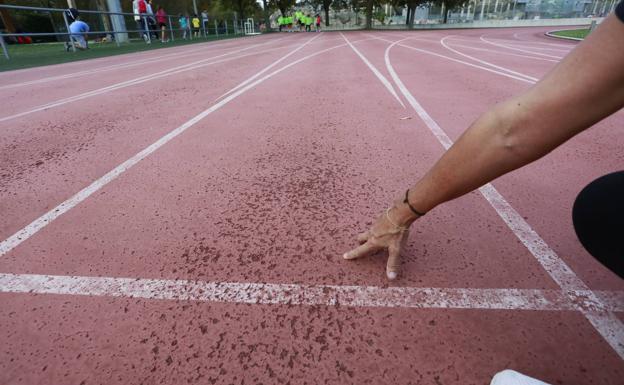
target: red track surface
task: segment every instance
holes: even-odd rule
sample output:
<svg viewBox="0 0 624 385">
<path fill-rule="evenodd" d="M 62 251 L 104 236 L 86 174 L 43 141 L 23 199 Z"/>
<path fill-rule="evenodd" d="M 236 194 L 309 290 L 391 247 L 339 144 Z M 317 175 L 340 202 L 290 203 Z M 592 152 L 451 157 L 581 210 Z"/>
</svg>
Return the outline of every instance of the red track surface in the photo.
<svg viewBox="0 0 624 385">
<path fill-rule="evenodd" d="M 393 85 L 405 109 L 339 34 L 283 34 L 149 52 L 0 74 L 0 97 L 7 100 L 0 115 L 0 235 L 4 241 L 88 185 L 212 105 L 223 94 L 307 42 L 303 48 L 260 75 L 258 79 L 311 54 L 345 44 L 306 59 L 256 84 L 202 119 L 39 230 L 0 257 L 0 384 L 225 383 L 360 383 L 486 384 L 496 371 L 512 368 L 554 384 L 618 384 L 624 375 L 623 359 L 610 345 L 624 343 L 620 321 L 606 338 L 577 308 L 540 309 L 536 303 L 504 310 L 488 302 L 401 306 L 401 296 L 412 288 L 472 289 L 535 289 L 549 295 L 567 295 L 482 196 L 476 192 L 440 207 L 416 224 L 403 258 L 403 272 L 396 284 L 400 296 L 380 303 L 316 300 L 347 285 L 357 293 L 369 287 L 386 287 L 383 256 L 349 262 L 339 257 L 354 245 L 354 237 L 395 196 L 424 173 L 445 150 L 399 91 L 383 58 L 389 43 L 409 37 L 389 51 L 389 62 L 412 95 L 453 141 L 486 108 L 529 87 L 530 83 L 505 76 L 515 72 L 539 79 L 575 44 L 544 38 L 540 29 L 349 33 L 344 36 Z M 493 185 L 585 285 L 610 301 L 599 313 L 624 318 L 624 283 L 587 255 L 573 234 L 570 212 L 574 198 L 583 186 L 598 176 L 624 167 L 621 111 L 534 164 L 495 181 Z M 121 286 L 95 293 L 93 276 L 167 280 L 164 291 L 178 280 L 235 284 L 234 292 L 214 300 L 146 292 L 129 292 Z M 282 295 L 306 296 L 315 288 L 323 291 L 307 303 L 285 300 L 241 301 L 240 283 L 273 283 L 289 288 Z M 227 60 L 107 91 L 103 88 L 206 59 Z M 46 290 L 20 282 L 28 276 L 65 284 L 75 275 L 85 286 Z M 40 111 L 35 108 L 80 94 L 88 96 Z M 434 56 L 405 46 L 444 55 Z"/>
</svg>

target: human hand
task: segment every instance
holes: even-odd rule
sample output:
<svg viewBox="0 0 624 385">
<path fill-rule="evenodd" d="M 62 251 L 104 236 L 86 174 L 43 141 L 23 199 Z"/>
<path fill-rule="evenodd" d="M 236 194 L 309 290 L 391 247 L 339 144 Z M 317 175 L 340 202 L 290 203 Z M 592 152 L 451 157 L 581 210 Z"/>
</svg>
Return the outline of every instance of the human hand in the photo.
<svg viewBox="0 0 624 385">
<path fill-rule="evenodd" d="M 396 279 L 400 271 L 400 253 L 404 246 L 409 236 L 409 227 L 414 219 L 398 223 L 392 218 L 401 218 L 400 208 L 395 207 L 390 208 L 377 219 L 369 230 L 357 236 L 360 246 L 344 254 L 343 258 L 348 260 L 355 259 L 371 255 L 385 249 L 388 249 L 388 258 L 386 268 L 386 274 L 389 280 Z"/>
</svg>

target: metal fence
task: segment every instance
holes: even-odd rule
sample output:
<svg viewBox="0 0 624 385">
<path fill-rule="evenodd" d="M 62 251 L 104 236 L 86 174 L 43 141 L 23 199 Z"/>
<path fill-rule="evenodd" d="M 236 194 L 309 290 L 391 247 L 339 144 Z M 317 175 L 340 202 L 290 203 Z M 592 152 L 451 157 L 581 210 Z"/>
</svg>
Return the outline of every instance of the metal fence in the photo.
<svg viewBox="0 0 624 385">
<path fill-rule="evenodd" d="M 438 4 L 422 4 L 415 9 L 414 16 L 414 25 L 442 23 L 446 14 L 446 24 L 463 23 L 468 23 L 480 21 L 521 20 L 539 20 L 602 17 L 613 11 L 619 0 L 481 0 L 468 0 L 460 6 L 450 10 Z M 405 25 L 407 20 L 407 10 L 403 8 L 394 8 L 388 5 L 377 9 L 374 25 L 378 26 Z"/>
<path fill-rule="evenodd" d="M 475 22 L 498 21 L 545 20 L 602 17 L 613 11 L 619 0 L 466 0 L 463 4 L 451 10 L 444 7 L 441 3 L 427 2 L 420 5 L 413 10 L 413 27 L 416 28 L 443 23 L 446 15 L 446 24 L 471 23 Z M 366 21 L 366 15 L 363 8 L 356 9 L 352 7 L 329 9 L 329 26 L 325 25 L 325 11 L 320 7 L 307 5 L 296 8 L 306 13 L 313 15 L 320 14 L 323 19 L 322 30 L 331 30 L 361 29 L 365 27 Z M 389 0 L 388 3 L 373 8 L 372 28 L 409 28 L 407 7 L 394 7 Z M 282 14 L 277 10 L 271 16 L 271 28 L 277 29 L 277 18 Z"/>
<path fill-rule="evenodd" d="M 118 46 L 133 40 L 143 41 L 148 45 L 154 40 L 160 41 L 162 37 L 162 30 L 156 22 L 156 15 L 98 11 L 92 10 L 78 10 L 81 19 L 89 25 L 90 31 L 86 33 L 90 40 L 113 42 Z M 35 41 L 53 41 L 68 42 L 72 41 L 72 35 L 69 27 L 71 23 L 67 13 L 68 9 L 56 8 L 32 7 L 0 4 L 0 8 L 12 12 L 14 16 L 35 15 L 49 20 L 48 31 L 40 32 L 28 31 L 29 26 L 18 26 L 15 33 L 7 33 L 5 24 L 4 30 L 0 29 L 0 43 L 6 60 L 10 58 L 7 45 L 21 42 L 25 38 Z M 167 22 L 164 29 L 166 41 L 174 41 L 178 39 L 205 39 L 228 35 L 239 35 L 256 33 L 258 25 L 249 20 L 204 20 L 200 19 L 200 28 L 193 28 L 190 17 L 186 15 L 166 15 Z M 186 28 L 182 28 L 182 18 L 186 19 Z M 70 43 L 69 48 L 75 51 L 75 46 Z M 128 24 L 136 28 L 127 28 Z"/>
</svg>

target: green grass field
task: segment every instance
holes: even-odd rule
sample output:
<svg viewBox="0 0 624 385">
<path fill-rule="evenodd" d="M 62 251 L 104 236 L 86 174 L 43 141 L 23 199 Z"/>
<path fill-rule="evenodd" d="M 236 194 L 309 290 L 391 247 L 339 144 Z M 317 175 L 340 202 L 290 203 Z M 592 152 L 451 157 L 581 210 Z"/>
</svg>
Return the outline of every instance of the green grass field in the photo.
<svg viewBox="0 0 624 385">
<path fill-rule="evenodd" d="M 176 39 L 174 42 L 162 43 L 157 39 L 150 44 L 146 44 L 142 40 L 121 44 L 118 48 L 115 43 L 89 43 L 89 49 L 85 51 L 70 52 L 66 52 L 63 43 L 50 43 L 19 45 L 16 44 L 8 45 L 10 59 L 6 59 L 0 49 L 0 71 L 4 71 L 56 64 L 102 57 L 156 49 L 168 47 L 186 45 L 239 37 L 242 35 L 221 35 L 217 37 L 213 36 L 191 40 Z"/>
<path fill-rule="evenodd" d="M 552 34 L 557 36 L 570 37 L 583 39 L 590 33 L 589 29 L 574 29 L 572 30 L 565 30 L 553 32 Z"/>
</svg>

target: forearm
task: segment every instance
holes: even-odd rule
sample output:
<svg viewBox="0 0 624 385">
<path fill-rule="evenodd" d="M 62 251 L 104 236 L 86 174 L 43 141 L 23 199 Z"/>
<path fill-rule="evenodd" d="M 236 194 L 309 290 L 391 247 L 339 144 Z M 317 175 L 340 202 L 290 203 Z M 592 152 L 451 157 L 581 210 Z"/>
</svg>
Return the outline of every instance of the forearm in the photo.
<svg viewBox="0 0 624 385">
<path fill-rule="evenodd" d="M 581 131 L 621 108 L 624 103 L 624 78 L 620 69 L 624 62 L 620 37 L 624 27 L 619 20 L 610 16 L 596 32 L 569 55 L 541 81 L 531 89 L 519 96 L 502 103 L 480 117 L 440 159 L 424 177 L 410 189 L 409 201 L 418 211 L 426 212 L 440 204 L 463 195 L 504 174 L 521 167 L 543 156 Z M 415 218 L 406 205 L 399 205 L 394 215 L 401 222 L 408 223 Z"/>
<path fill-rule="evenodd" d="M 426 212 L 445 202 L 463 195 L 508 172 L 524 165 L 548 152 L 554 146 L 548 146 L 541 142 L 542 138 L 529 135 L 522 135 L 520 126 L 535 124 L 531 119 L 525 119 L 519 106 L 514 106 L 514 101 L 509 101 L 496 107 L 480 117 L 435 164 L 423 177 L 420 181 L 410 188 L 410 201 L 418 210 Z"/>
</svg>

